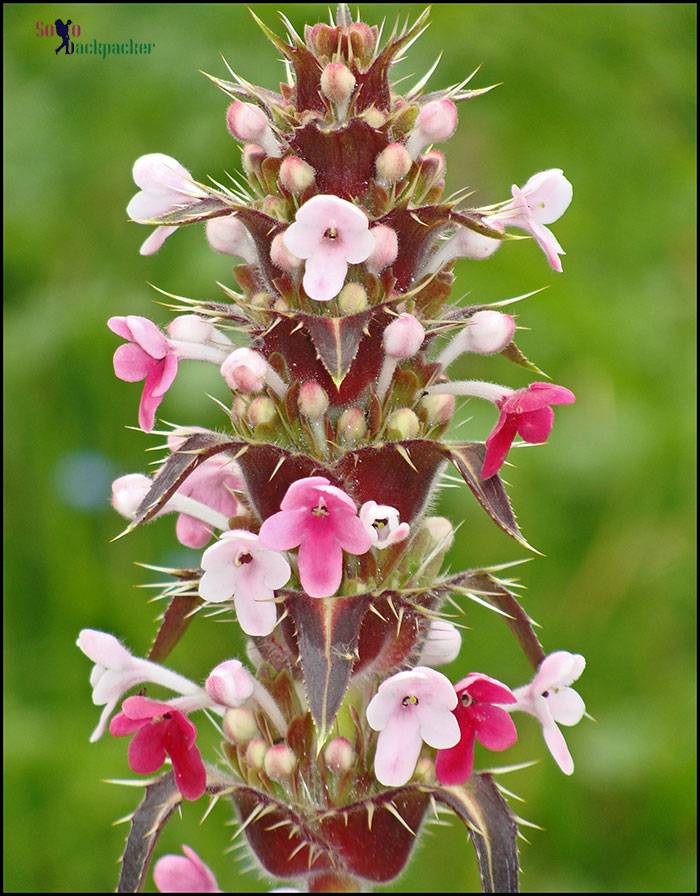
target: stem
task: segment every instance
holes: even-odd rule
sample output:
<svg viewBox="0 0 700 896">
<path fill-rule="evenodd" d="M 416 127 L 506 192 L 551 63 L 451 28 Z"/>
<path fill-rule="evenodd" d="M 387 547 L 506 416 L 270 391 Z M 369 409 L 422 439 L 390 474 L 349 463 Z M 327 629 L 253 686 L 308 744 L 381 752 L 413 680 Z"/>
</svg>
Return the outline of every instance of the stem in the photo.
<svg viewBox="0 0 700 896">
<path fill-rule="evenodd" d="M 190 696 L 202 693 L 202 689 L 192 681 L 172 671 L 165 667 L 146 659 L 137 659 L 137 669 L 143 673 L 142 681 L 162 686 L 181 695 Z"/>
<path fill-rule="evenodd" d="M 483 381 L 470 380 L 436 384 L 424 390 L 426 394 L 448 394 L 481 398 L 496 404 L 503 399 L 513 394 L 515 390 L 496 384 Z"/>
<path fill-rule="evenodd" d="M 200 343 L 171 339 L 170 344 L 175 349 L 179 359 L 196 360 L 210 362 L 218 365 L 222 364 L 230 352 L 228 350 Z"/>
<path fill-rule="evenodd" d="M 328 450 L 325 427 L 325 418 L 323 417 L 313 418 L 308 420 L 314 442 L 320 453 L 325 459 L 328 454 Z"/>
<path fill-rule="evenodd" d="M 169 500 L 166 506 L 169 511 L 185 514 L 201 521 L 221 531 L 227 531 L 229 528 L 229 518 L 201 502 L 197 500 L 179 493 L 175 493 Z"/>
<path fill-rule="evenodd" d="M 287 726 L 283 716 L 273 697 L 261 683 L 255 680 L 253 695 L 251 699 L 255 700 L 263 711 L 264 711 L 282 736 L 286 736 L 287 730 Z"/>
<path fill-rule="evenodd" d="M 393 378 L 399 360 L 386 354 L 380 372 L 377 384 L 377 395 L 380 401 L 383 401 Z"/>
<path fill-rule="evenodd" d="M 267 385 L 282 399 L 286 396 L 287 386 L 277 372 L 268 364 L 266 376 Z"/>
</svg>

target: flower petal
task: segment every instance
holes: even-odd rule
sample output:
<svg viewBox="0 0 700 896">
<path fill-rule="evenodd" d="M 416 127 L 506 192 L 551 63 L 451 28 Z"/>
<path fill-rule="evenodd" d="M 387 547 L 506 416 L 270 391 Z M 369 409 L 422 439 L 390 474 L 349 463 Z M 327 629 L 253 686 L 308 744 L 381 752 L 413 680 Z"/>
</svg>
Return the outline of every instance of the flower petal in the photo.
<svg viewBox="0 0 700 896">
<path fill-rule="evenodd" d="M 156 253 L 162 246 L 168 237 L 169 237 L 178 230 L 178 226 L 160 226 L 155 228 L 151 234 L 146 239 L 141 246 L 139 252 L 143 256 L 149 256 Z"/>
<path fill-rule="evenodd" d="M 234 603 L 239 624 L 244 633 L 250 636 L 268 636 L 273 630 L 277 620 L 277 609 L 272 590 L 260 589 L 253 593 L 246 591 L 242 592 L 238 590 L 234 597 Z"/>
<path fill-rule="evenodd" d="M 481 475 L 482 479 L 487 479 L 497 473 L 505 461 L 517 431 L 517 420 L 514 415 L 502 413 L 497 424 L 485 442 L 486 450 Z"/>
<path fill-rule="evenodd" d="M 342 548 L 334 536 L 333 532 L 321 535 L 317 534 L 312 537 L 306 537 L 300 546 L 298 554 L 298 565 L 301 584 L 305 592 L 312 597 L 329 597 L 336 593 L 341 583 L 343 571 L 343 559 Z"/>
<path fill-rule="evenodd" d="M 574 763 L 564 737 L 557 726 L 553 724 L 548 726 L 543 727 L 543 735 L 548 749 L 560 768 L 565 774 L 569 775 L 573 774 L 574 768 Z"/>
<path fill-rule="evenodd" d="M 140 774 L 150 774 L 161 768 L 166 758 L 166 752 L 163 742 L 163 722 L 152 724 L 147 724 L 138 731 L 129 743 L 128 752 L 129 766 L 136 772 Z"/>
<path fill-rule="evenodd" d="M 578 692 L 569 687 L 565 687 L 550 694 L 547 699 L 547 703 L 552 716 L 555 722 L 567 726 L 573 726 L 578 724 L 585 713 L 585 704 Z"/>
<path fill-rule="evenodd" d="M 541 409 L 528 412 L 517 416 L 517 430 L 520 436 L 527 442 L 531 444 L 541 444 L 547 441 L 554 423 L 554 413 L 550 407 L 545 407 Z"/>
<path fill-rule="evenodd" d="M 420 705 L 418 713 L 420 720 L 420 734 L 425 743 L 436 749 L 447 749 L 456 745 L 460 739 L 460 727 L 454 714 L 449 710 L 428 706 Z"/>
<path fill-rule="evenodd" d="M 299 546 L 305 534 L 305 526 L 310 512 L 305 508 L 294 510 L 282 510 L 267 518 L 262 524 L 259 535 L 261 546 L 275 550 L 285 551 Z"/>
<path fill-rule="evenodd" d="M 476 740 L 489 750 L 502 751 L 514 745 L 517 740 L 517 732 L 514 722 L 507 712 L 495 706 L 484 704 L 480 704 L 474 708 L 474 715 L 478 717 L 478 724 L 476 728 Z"/>
<path fill-rule="evenodd" d="M 373 540 L 361 520 L 354 513 L 342 512 L 334 512 L 333 517 L 333 527 L 335 536 L 342 549 L 351 554 L 358 555 L 366 553 L 372 546 Z"/>
<path fill-rule="evenodd" d="M 439 751 L 436 758 L 435 769 L 438 781 L 444 785 L 457 785 L 465 783 L 473 771 L 475 734 L 473 728 L 465 724 L 460 724 L 461 738 L 458 744 L 449 749 Z"/>
<path fill-rule="evenodd" d="M 167 855 L 159 859 L 154 868 L 153 875 L 154 881 L 159 891 L 163 893 L 209 893 L 220 892 L 217 882 L 212 872 L 192 849 L 183 845 L 185 856 Z"/>
<path fill-rule="evenodd" d="M 422 742 L 419 730 L 419 722 L 415 712 L 396 712 L 390 719 L 387 725 L 379 734 L 374 761 L 374 769 L 377 780 L 384 786 L 401 786 L 409 781 L 414 771 L 421 750 Z"/>
<path fill-rule="evenodd" d="M 121 380 L 127 382 L 138 382 L 145 379 L 157 363 L 140 347 L 134 343 L 130 342 L 118 346 L 113 355 L 113 364 L 115 375 Z"/>
<path fill-rule="evenodd" d="M 318 301 L 329 301 L 339 294 L 344 284 L 348 268 L 348 263 L 341 252 L 334 249 L 330 251 L 322 247 L 307 259 L 303 281 L 304 290 L 311 299 Z"/>
</svg>

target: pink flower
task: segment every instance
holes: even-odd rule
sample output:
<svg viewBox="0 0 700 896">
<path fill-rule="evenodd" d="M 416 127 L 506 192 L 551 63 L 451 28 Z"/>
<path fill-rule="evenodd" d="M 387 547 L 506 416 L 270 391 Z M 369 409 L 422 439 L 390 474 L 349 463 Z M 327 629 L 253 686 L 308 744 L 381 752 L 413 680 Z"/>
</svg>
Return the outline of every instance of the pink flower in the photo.
<svg viewBox="0 0 700 896">
<path fill-rule="evenodd" d="M 360 509 L 359 517 L 371 538 L 374 547 L 383 549 L 398 543 L 406 539 L 410 532 L 410 526 L 406 523 L 400 523 L 399 512 L 393 507 L 385 505 L 379 505 L 374 501 L 364 502 Z"/>
<path fill-rule="evenodd" d="M 539 444 L 547 441 L 554 422 L 554 413 L 549 405 L 570 404 L 575 402 L 575 395 L 563 386 L 542 382 L 534 382 L 524 389 L 519 390 L 497 401 L 500 412 L 499 420 L 486 441 L 486 452 L 481 475 L 486 480 L 498 472 L 504 462 L 517 433 L 528 443 Z"/>
<path fill-rule="evenodd" d="M 260 541 L 267 547 L 283 551 L 299 546 L 298 567 L 302 587 L 311 597 L 327 597 L 336 593 L 341 583 L 343 570 L 343 550 L 356 555 L 365 554 L 372 545 L 372 539 L 357 515 L 356 505 L 350 497 L 323 477 L 309 477 L 295 481 L 289 488 L 281 504 L 281 510 L 264 521 L 260 531 Z"/>
<path fill-rule="evenodd" d="M 460 728 L 452 711 L 457 704 L 457 695 L 449 680 L 439 672 L 426 667 L 417 667 L 394 675 L 382 683 L 367 707 L 366 714 L 370 726 L 379 733 L 374 762 L 374 770 L 378 781 L 385 786 L 400 786 L 408 782 L 415 768 L 423 742 L 437 749 L 444 749 L 454 746 L 460 739 Z"/>
<path fill-rule="evenodd" d="M 113 356 L 114 370 L 117 377 L 125 382 L 136 382 L 145 380 L 139 408 L 139 424 L 144 431 L 149 432 L 153 429 L 156 411 L 164 396 L 176 377 L 178 366 L 177 354 L 167 338 L 155 324 L 145 317 L 129 315 L 125 317 L 111 317 L 108 321 L 108 327 L 119 336 L 127 340 L 127 343 L 118 347 Z"/>
<path fill-rule="evenodd" d="M 289 251 L 306 262 L 303 286 L 308 296 L 318 301 L 330 301 L 342 290 L 349 264 L 363 263 L 370 255 L 374 247 L 374 239 L 369 229 L 369 221 L 365 213 L 360 208 L 345 200 L 332 195 L 317 195 L 308 200 L 297 212 L 295 221 L 284 233 L 284 241 Z"/>
<path fill-rule="evenodd" d="M 184 799 L 197 800 L 206 790 L 206 771 L 199 751 L 195 744 L 196 729 L 193 723 L 181 712 L 169 705 L 140 696 L 126 698 L 122 705 L 122 712 L 113 718 L 110 727 L 110 733 L 115 736 L 135 735 L 129 744 L 128 759 L 131 769 L 140 774 L 151 774 L 160 769 L 169 755 L 171 761 L 177 785 Z"/>
<path fill-rule="evenodd" d="M 499 220 L 507 225 L 519 228 L 528 232 L 535 239 L 547 258 L 553 270 L 561 273 L 562 267 L 559 255 L 566 254 L 555 236 L 545 225 L 553 223 L 563 215 L 571 202 L 573 194 L 573 188 L 561 169 L 556 168 L 537 173 L 530 178 L 522 188 L 512 185 L 513 199 L 498 213 L 486 221 Z"/>
<path fill-rule="evenodd" d="M 204 552 L 201 563 L 204 572 L 199 587 L 199 593 L 204 600 L 211 602 L 222 602 L 233 598 L 239 624 L 245 633 L 252 636 L 264 636 L 271 633 L 276 623 L 277 613 L 274 601 L 274 590 L 285 586 L 291 574 L 290 566 L 283 556 L 268 548 L 261 537 L 244 530 L 233 530 L 223 534 L 218 542 Z"/>
<path fill-rule="evenodd" d="M 517 703 L 511 709 L 526 712 L 538 719 L 542 725 L 545 742 L 552 756 L 565 774 L 570 775 L 574 772 L 574 763 L 558 725 L 573 726 L 579 723 L 585 712 L 585 705 L 580 695 L 569 686 L 580 677 L 585 668 L 585 660 L 583 656 L 565 651 L 558 651 L 546 656 L 530 684 L 513 690 Z"/>
<path fill-rule="evenodd" d="M 131 220 L 141 223 L 147 223 L 189 203 L 193 199 L 206 198 L 207 194 L 195 185 L 189 171 L 173 158 L 161 153 L 150 153 L 137 159 L 133 167 L 133 178 L 140 191 L 130 201 L 127 207 L 127 214 Z M 177 226 L 158 226 L 141 246 L 140 254 L 149 255 L 157 252 L 168 237 L 177 230 Z"/>
<path fill-rule="evenodd" d="M 236 466 L 224 455 L 216 455 L 205 460 L 187 477 L 178 490 L 178 497 L 191 498 L 227 518 L 239 515 L 244 508 L 233 492 L 243 489 L 243 480 Z M 179 512 L 176 525 L 176 535 L 181 544 L 194 549 L 202 549 L 212 538 L 212 525 L 185 512 Z"/>
<path fill-rule="evenodd" d="M 163 893 L 217 893 L 222 892 L 211 870 L 190 847 L 183 845 L 182 850 L 185 857 L 171 854 L 161 857 L 154 867 L 153 876 L 155 884 L 159 891 Z"/>
<path fill-rule="evenodd" d="M 499 681 L 479 673 L 472 673 L 454 686 L 459 701 L 453 711 L 459 725 L 460 735 L 459 742 L 450 748 L 438 751 L 436 762 L 436 775 L 441 784 L 450 785 L 463 784 L 473 772 L 475 740 L 490 750 L 501 751 L 510 748 L 517 740 L 516 728 L 507 712 L 496 704 L 508 704 L 517 702 L 514 694 Z"/>
</svg>

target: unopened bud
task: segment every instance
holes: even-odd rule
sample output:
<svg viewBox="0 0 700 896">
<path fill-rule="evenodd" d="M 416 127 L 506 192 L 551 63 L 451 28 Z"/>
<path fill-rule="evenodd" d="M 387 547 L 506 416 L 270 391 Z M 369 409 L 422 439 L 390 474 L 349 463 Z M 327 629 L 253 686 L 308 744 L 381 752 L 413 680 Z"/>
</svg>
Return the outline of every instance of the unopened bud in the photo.
<svg viewBox="0 0 700 896">
<path fill-rule="evenodd" d="M 262 147 L 254 143 L 248 143 L 243 147 L 242 154 L 242 162 L 244 170 L 249 174 L 253 173 L 257 174 L 260 170 L 260 166 L 266 157 L 266 153 Z"/>
<path fill-rule="evenodd" d="M 420 423 L 418 417 L 412 409 L 405 407 L 395 410 L 389 417 L 387 421 L 387 435 L 389 439 L 400 441 L 417 438 L 420 430 Z"/>
<path fill-rule="evenodd" d="M 115 510 L 122 516 L 128 519 L 133 519 L 139 507 L 151 488 L 152 482 L 150 478 L 142 474 L 133 473 L 125 475 L 115 480 L 112 484 L 112 494 L 111 503 Z"/>
<path fill-rule="evenodd" d="M 486 355 L 494 354 L 502 351 L 512 340 L 515 329 L 515 321 L 512 316 L 492 310 L 482 310 L 474 314 L 468 319 L 465 331 L 468 338 L 468 350 L 475 353 Z"/>
<path fill-rule="evenodd" d="M 249 264 L 255 263 L 256 258 L 255 245 L 248 231 L 235 215 L 230 215 L 211 219 L 206 222 L 206 237 L 211 247 L 222 254 L 243 258 Z"/>
<path fill-rule="evenodd" d="M 258 737 L 254 737 L 248 744 L 245 754 L 245 759 L 248 766 L 257 769 L 262 769 L 264 765 L 266 755 L 268 748 L 265 741 Z"/>
<path fill-rule="evenodd" d="M 267 750 L 264 760 L 264 769 L 266 774 L 273 780 L 278 781 L 282 781 L 290 777 L 297 765 L 297 759 L 291 748 L 285 743 L 280 743 L 272 746 Z"/>
<path fill-rule="evenodd" d="M 416 158 L 425 146 L 432 143 L 445 141 L 453 135 L 457 126 L 458 118 L 456 106 L 452 100 L 444 99 L 430 101 L 421 108 L 407 142 L 406 147 L 412 158 Z"/>
<path fill-rule="evenodd" d="M 437 180 L 444 177 L 446 166 L 445 156 L 441 151 L 433 149 L 420 158 L 420 164 L 421 170 L 424 175 L 432 180 Z"/>
<path fill-rule="evenodd" d="M 256 427 L 262 425 L 268 425 L 274 422 L 277 417 L 277 410 L 274 403 L 269 397 L 260 395 L 254 398 L 250 403 L 247 409 L 247 419 L 251 426 Z"/>
<path fill-rule="evenodd" d="M 230 660 L 221 663 L 214 668 L 205 682 L 205 688 L 209 697 L 217 703 L 230 707 L 238 707 L 253 695 L 254 687 L 254 679 L 248 670 L 237 660 Z"/>
<path fill-rule="evenodd" d="M 318 23 L 312 26 L 306 25 L 304 31 L 305 40 L 307 45 L 317 56 L 326 57 L 331 57 L 336 51 L 338 44 L 338 33 L 337 29 L 324 23 Z"/>
<path fill-rule="evenodd" d="M 425 330 L 418 320 L 411 314 L 404 312 L 387 326 L 383 335 L 383 346 L 387 355 L 400 360 L 412 357 L 418 352 L 425 338 Z"/>
<path fill-rule="evenodd" d="M 368 109 L 364 110 L 360 117 L 364 119 L 370 127 L 377 129 L 381 128 L 386 122 L 386 115 L 374 106 L 370 106 Z"/>
<path fill-rule="evenodd" d="M 396 231 L 385 225 L 380 224 L 372 228 L 370 231 L 374 239 L 374 246 L 372 251 L 366 262 L 367 267 L 370 272 L 374 274 L 378 274 L 387 267 L 393 264 L 397 257 L 398 253 L 398 239 Z"/>
<path fill-rule="evenodd" d="M 284 298 L 280 297 L 275 302 L 273 306 L 273 310 L 283 312 L 289 311 L 290 306 L 288 302 Z"/>
<path fill-rule="evenodd" d="M 435 766 L 433 761 L 428 757 L 421 757 L 417 762 L 413 778 L 422 783 L 429 784 L 435 782 Z"/>
<path fill-rule="evenodd" d="M 412 547 L 420 557 L 431 553 L 435 550 L 445 553 L 450 549 L 454 541 L 454 529 L 449 519 L 439 516 L 429 516 L 424 519 Z"/>
<path fill-rule="evenodd" d="M 273 297 L 270 293 L 263 291 L 258 291 L 250 298 L 250 305 L 255 308 L 260 309 L 269 309 L 273 302 Z"/>
<path fill-rule="evenodd" d="M 417 664 L 433 667 L 444 665 L 453 662 L 459 654 L 462 642 L 461 634 L 455 626 L 443 619 L 435 619 L 431 621 Z"/>
<path fill-rule="evenodd" d="M 288 216 L 287 202 L 279 196 L 273 195 L 266 195 L 263 200 L 261 206 L 263 213 L 280 221 L 286 220 Z"/>
<path fill-rule="evenodd" d="M 168 335 L 172 339 L 178 339 L 184 342 L 208 342 L 214 335 L 214 328 L 205 317 L 200 317 L 196 314 L 183 314 L 173 319 L 168 325 Z"/>
<path fill-rule="evenodd" d="M 314 184 L 315 180 L 315 172 L 314 168 L 302 159 L 292 155 L 284 158 L 280 167 L 279 176 L 280 183 L 293 195 L 298 195 L 302 193 Z"/>
<path fill-rule="evenodd" d="M 266 360 L 261 354 L 248 348 L 243 347 L 234 350 L 223 362 L 220 369 L 221 374 L 231 390 L 246 393 L 252 393 L 261 391 L 264 385 L 268 367 Z"/>
<path fill-rule="evenodd" d="M 278 233 L 272 241 L 270 249 L 270 255 L 272 263 L 277 267 L 289 274 L 293 274 L 300 268 L 302 261 L 289 250 L 284 241 L 284 233 Z"/>
<path fill-rule="evenodd" d="M 358 21 L 351 24 L 346 28 L 345 32 L 351 45 L 353 57 L 366 64 L 372 59 L 377 43 L 379 33 L 377 26 L 370 26 L 363 22 Z"/>
<path fill-rule="evenodd" d="M 302 415 L 311 419 L 317 419 L 322 417 L 327 411 L 329 404 L 329 400 L 325 391 L 319 384 L 314 381 L 307 381 L 301 385 L 298 397 L 298 406 L 299 410 Z"/>
<path fill-rule="evenodd" d="M 238 394 L 233 399 L 231 410 L 231 419 L 234 421 L 246 418 L 248 408 L 250 401 L 248 397 Z"/>
<path fill-rule="evenodd" d="M 443 425 L 449 422 L 452 418 L 455 408 L 456 400 L 454 395 L 429 395 L 420 400 L 419 409 L 425 417 L 425 419 L 429 426 Z"/>
<path fill-rule="evenodd" d="M 268 156 L 278 157 L 281 153 L 279 148 L 279 144 L 273 133 L 266 115 L 258 106 L 236 100 L 228 108 L 226 117 L 229 132 L 237 139 L 245 143 L 251 142 L 260 146 Z"/>
<path fill-rule="evenodd" d="M 242 744 L 246 744 L 250 741 L 257 735 L 258 731 L 254 713 L 249 709 L 245 707 L 239 707 L 237 708 L 230 708 L 226 710 L 223 720 L 223 730 L 226 737 L 232 742 Z"/>
<path fill-rule="evenodd" d="M 342 289 L 338 297 L 338 303 L 342 312 L 348 315 L 358 313 L 364 310 L 368 307 L 368 302 L 367 293 L 364 287 L 360 283 L 352 282 L 348 282 Z"/>
<path fill-rule="evenodd" d="M 368 429 L 364 413 L 359 407 L 352 407 L 345 410 L 340 416 L 337 426 L 338 439 L 341 444 L 348 446 L 354 446 L 365 438 Z"/>
<path fill-rule="evenodd" d="M 393 184 L 405 178 L 412 166 L 412 161 L 411 157 L 405 148 L 402 143 L 394 143 L 387 146 L 376 158 L 376 169 L 379 176 L 382 180 L 389 184 Z"/>
<path fill-rule="evenodd" d="M 331 771 L 336 772 L 345 772 L 351 769 L 355 760 L 355 751 L 350 741 L 343 737 L 334 737 L 327 745 L 324 750 L 324 757 L 326 764 Z"/>
<path fill-rule="evenodd" d="M 355 77 L 348 67 L 341 63 L 329 63 L 323 70 L 320 81 L 321 93 L 339 107 L 346 108 L 350 97 L 355 87 L 356 81 Z"/>
</svg>

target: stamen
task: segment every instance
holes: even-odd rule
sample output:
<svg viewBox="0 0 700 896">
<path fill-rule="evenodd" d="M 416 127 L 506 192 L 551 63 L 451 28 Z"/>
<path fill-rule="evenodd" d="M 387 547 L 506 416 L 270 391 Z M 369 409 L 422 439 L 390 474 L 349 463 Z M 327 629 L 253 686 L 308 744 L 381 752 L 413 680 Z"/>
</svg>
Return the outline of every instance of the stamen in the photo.
<svg viewBox="0 0 700 896">
<path fill-rule="evenodd" d="M 420 704 L 418 698 L 414 695 L 408 695 L 402 699 L 402 706 L 416 705 Z"/>
<path fill-rule="evenodd" d="M 235 562 L 235 566 L 239 566 L 250 563 L 253 559 L 250 553 L 246 552 L 239 554 Z"/>
</svg>

